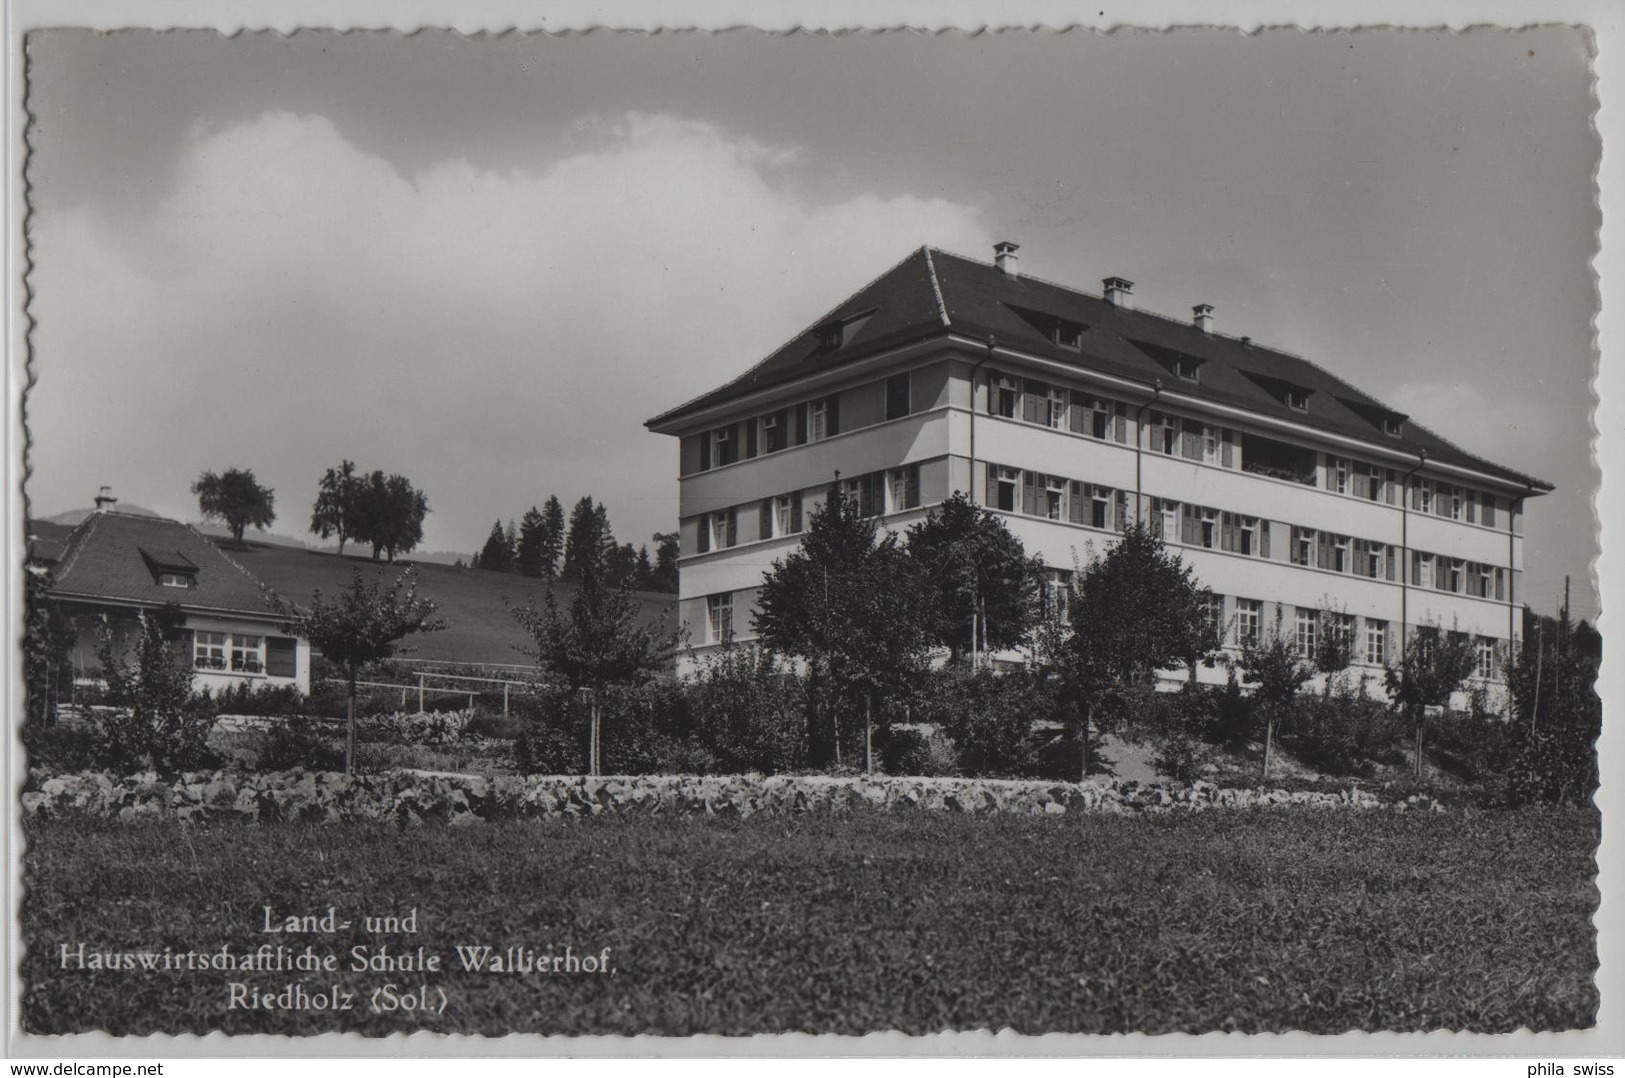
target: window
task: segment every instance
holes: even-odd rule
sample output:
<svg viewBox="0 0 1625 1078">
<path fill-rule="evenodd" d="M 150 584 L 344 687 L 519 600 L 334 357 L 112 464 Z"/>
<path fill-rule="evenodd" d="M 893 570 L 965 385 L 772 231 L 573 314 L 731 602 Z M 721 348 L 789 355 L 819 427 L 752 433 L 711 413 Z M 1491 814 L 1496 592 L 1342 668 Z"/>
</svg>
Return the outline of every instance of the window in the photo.
<svg viewBox="0 0 1625 1078">
<path fill-rule="evenodd" d="M 919 464 L 913 464 L 897 469 L 892 469 L 888 474 L 888 484 L 889 512 L 896 512 L 918 508 L 920 504 L 919 475 Z"/>
<path fill-rule="evenodd" d="M 842 481 L 842 493 L 858 506 L 859 515 L 866 518 L 882 515 L 885 511 L 885 500 L 886 472 L 875 472 Z"/>
<path fill-rule="evenodd" d="M 1413 553 L 1413 584 L 1419 587 L 1432 588 L 1434 579 L 1434 556 L 1429 554 Z"/>
<path fill-rule="evenodd" d="M 1395 416 L 1386 416 L 1383 421 L 1383 429 L 1385 434 L 1394 437 L 1399 437 L 1402 433 L 1403 425 L 1403 421 L 1399 418 Z"/>
<path fill-rule="evenodd" d="M 1455 521 L 1463 520 L 1465 515 L 1464 493 L 1460 487 L 1442 487 L 1440 493 L 1440 513 Z"/>
<path fill-rule="evenodd" d="M 1292 532 L 1292 543 L 1290 555 L 1292 563 L 1301 566 L 1311 566 L 1315 564 L 1315 534 L 1313 530 L 1293 525 Z"/>
<path fill-rule="evenodd" d="M 718 465 L 724 465 L 735 463 L 738 459 L 738 446 L 733 437 L 733 427 L 722 428 L 712 432 L 713 451 L 712 456 Z"/>
<path fill-rule="evenodd" d="M 1206 464 L 1218 465 L 1221 461 L 1221 452 L 1220 429 L 1212 426 L 1202 426 L 1202 459 Z"/>
<path fill-rule="evenodd" d="M 1081 351 L 1081 340 L 1084 327 L 1077 323 L 1061 320 L 1056 324 L 1052 337 L 1055 343 L 1061 347 L 1076 351 Z"/>
<path fill-rule="evenodd" d="M 1180 440 L 1180 433 L 1178 420 L 1158 412 L 1151 412 L 1151 449 L 1173 456 L 1179 452 Z"/>
<path fill-rule="evenodd" d="M 194 652 L 194 667 L 198 669 L 211 670 L 226 670 L 227 634 L 221 632 L 199 631 L 195 633 Z"/>
<path fill-rule="evenodd" d="M 991 375 L 990 380 L 989 413 L 1004 418 L 1015 418 L 1019 393 L 1018 384 L 1014 378 L 1006 375 Z"/>
<path fill-rule="evenodd" d="M 1180 506 L 1178 502 L 1161 499 L 1153 499 L 1152 513 L 1153 511 L 1152 530 L 1166 542 L 1173 542 L 1180 535 L 1178 522 Z"/>
<path fill-rule="evenodd" d="M 157 577 L 157 581 L 160 586 L 178 588 L 189 588 L 195 586 L 196 582 L 195 577 L 189 574 L 179 572 L 161 571 Z"/>
<path fill-rule="evenodd" d="M 782 537 L 799 533 L 802 527 L 801 516 L 801 494 L 798 492 L 773 499 L 774 526 L 774 537 Z"/>
<path fill-rule="evenodd" d="M 1494 640 L 1486 637 L 1479 637 L 1476 642 L 1475 649 L 1475 675 L 1482 679 L 1494 679 L 1496 675 L 1496 646 Z"/>
<path fill-rule="evenodd" d="M 1054 429 L 1066 429 L 1067 423 L 1066 410 L 1067 406 L 1066 399 L 1067 395 L 1064 389 L 1052 387 L 1047 392 L 1047 425 Z"/>
<path fill-rule="evenodd" d="M 730 508 L 712 513 L 710 517 L 709 549 L 719 550 L 734 546 L 737 541 L 737 509 Z"/>
<path fill-rule="evenodd" d="M 1300 387 L 1290 387 L 1287 392 L 1286 399 L 1288 406 L 1294 410 L 1305 412 L 1309 411 L 1309 403 L 1310 391 Z"/>
<path fill-rule="evenodd" d="M 1017 490 L 1019 482 L 1019 472 L 1015 469 L 998 466 L 988 465 L 988 502 L 991 508 L 1009 512 L 1015 511 L 1017 503 Z"/>
<path fill-rule="evenodd" d="M 260 673 L 264 670 L 263 659 L 264 638 L 259 636 L 231 634 L 231 669 L 235 672 Z"/>
<path fill-rule="evenodd" d="M 1064 478 L 1056 476 L 1048 476 L 1041 494 L 1038 509 L 1040 514 L 1051 520 L 1062 520 L 1064 516 L 1064 509 L 1066 482 Z"/>
<path fill-rule="evenodd" d="M 782 412 L 759 417 L 758 424 L 759 430 L 758 437 L 762 453 L 776 452 L 785 448 L 785 424 Z"/>
<path fill-rule="evenodd" d="M 1304 660 L 1312 660 L 1316 654 L 1319 611 L 1300 608 L 1295 613 L 1295 642 L 1298 653 Z"/>
<path fill-rule="evenodd" d="M 1199 614 L 1204 639 L 1210 641 L 1222 641 L 1224 619 L 1224 603 L 1223 596 L 1210 592 L 1204 592 L 1200 598 Z"/>
<path fill-rule="evenodd" d="M 1355 540 L 1355 570 L 1358 574 L 1375 579 L 1382 574 L 1382 545 L 1365 540 Z"/>
<path fill-rule="evenodd" d="M 1069 570 L 1050 569 L 1046 571 L 1042 598 L 1044 613 L 1064 621 L 1069 617 L 1069 597 L 1072 584 L 1072 574 Z"/>
<path fill-rule="evenodd" d="M 1104 529 L 1111 527 L 1111 513 L 1110 490 L 1104 487 L 1092 485 L 1090 503 L 1090 524 L 1094 527 Z"/>
<path fill-rule="evenodd" d="M 1339 647 L 1341 654 L 1348 656 L 1349 660 L 1353 661 L 1357 654 L 1355 650 L 1355 619 L 1353 615 L 1333 612 L 1325 615 L 1322 630 L 1330 640 L 1335 641 Z"/>
<path fill-rule="evenodd" d="M 1381 502 L 1383 489 L 1383 469 L 1374 465 L 1367 466 L 1366 487 L 1368 500 Z"/>
<path fill-rule="evenodd" d="M 1194 383 L 1199 382 L 1201 362 L 1191 357 L 1181 356 L 1175 360 L 1175 370 L 1178 377 L 1183 380 Z"/>
<path fill-rule="evenodd" d="M 1485 494 L 1482 497 L 1482 522 L 1485 526 L 1492 527 L 1495 525 L 1495 499 L 1493 495 Z"/>
<path fill-rule="evenodd" d="M 1413 509 L 1425 513 L 1432 513 L 1434 504 L 1434 483 L 1430 480 L 1420 479 L 1415 481 L 1412 494 Z"/>
<path fill-rule="evenodd" d="M 1333 536 L 1331 546 L 1330 561 L 1328 567 L 1338 572 L 1349 572 L 1352 563 L 1351 548 L 1351 539 L 1346 536 Z"/>
<path fill-rule="evenodd" d="M 707 642 L 714 644 L 725 644 L 732 640 L 734 634 L 732 593 L 721 593 L 709 596 L 707 600 Z"/>
<path fill-rule="evenodd" d="M 1458 594 L 1463 591 L 1465 579 L 1465 563 L 1458 559 L 1446 559 L 1447 572 L 1442 574 L 1441 589 Z"/>
<path fill-rule="evenodd" d="M 1259 638 L 1261 619 L 1261 601 L 1257 600 L 1238 598 L 1236 602 L 1236 632 L 1235 637 L 1237 644 L 1256 642 Z"/>
<path fill-rule="evenodd" d="M 1340 494 L 1347 494 L 1350 477 L 1350 463 L 1346 458 L 1334 457 L 1329 457 L 1327 467 L 1329 488 L 1334 492 Z"/>
<path fill-rule="evenodd" d="M 1383 620 L 1367 618 L 1365 632 L 1365 662 L 1371 665 L 1382 665 L 1386 659 L 1386 642 L 1389 624 Z"/>
<path fill-rule="evenodd" d="M 808 405 L 809 413 L 809 424 L 810 440 L 815 441 L 822 440 L 830 436 L 829 409 L 827 400 L 822 400 Z"/>
<path fill-rule="evenodd" d="M 910 384 L 910 375 L 907 371 L 889 376 L 886 381 L 886 419 L 890 420 L 905 417 L 911 413 Z"/>
<path fill-rule="evenodd" d="M 1201 547 L 1208 549 L 1213 549 L 1218 545 L 1219 523 L 1219 511 L 1211 508 L 1201 508 L 1196 535 L 1196 540 Z"/>
</svg>

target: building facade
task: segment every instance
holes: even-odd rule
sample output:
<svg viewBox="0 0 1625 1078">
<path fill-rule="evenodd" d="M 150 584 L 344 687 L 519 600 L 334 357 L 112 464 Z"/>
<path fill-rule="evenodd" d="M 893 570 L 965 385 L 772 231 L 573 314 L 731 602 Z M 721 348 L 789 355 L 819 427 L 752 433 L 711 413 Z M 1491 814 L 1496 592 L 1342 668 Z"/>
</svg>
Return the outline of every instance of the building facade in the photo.
<svg viewBox="0 0 1625 1078">
<path fill-rule="evenodd" d="M 1229 646 L 1277 624 L 1308 650 L 1321 631 L 1349 634 L 1357 672 L 1379 675 L 1409 629 L 1430 622 L 1475 638 L 1478 683 L 1497 686 L 1520 628 L 1523 519 L 1527 500 L 1552 486 L 1468 453 L 1309 360 L 1215 332 L 1213 307 L 1197 304 L 1188 322 L 1134 309 L 1131 281 L 1108 277 L 1099 296 L 1020 275 L 1014 244 L 999 244 L 992 264 L 925 248 L 915 252 L 741 377 L 649 421 L 650 429 L 679 439 L 681 544 L 679 609 L 697 658 L 729 638 L 750 641 L 755 594 L 772 562 L 796 547 L 808 517 L 837 484 L 889 528 L 902 531 L 956 491 L 999 514 L 1028 550 L 1043 557 L 1058 593 L 1076 567 L 1101 554 L 1127 522 L 1144 521 L 1195 570 Z"/>
<path fill-rule="evenodd" d="M 309 641 L 288 635 L 267 603 L 260 583 L 203 535 L 182 522 L 154 516 L 136 515 L 101 506 L 68 534 L 58 560 L 48 568 L 49 596 L 72 621 L 77 632 L 73 658 L 74 669 L 93 676 L 100 668 L 96 653 L 99 630 L 105 626 L 112 634 L 115 649 L 124 650 L 134 638 L 140 613 L 172 619 L 176 648 L 193 667 L 195 688 L 219 691 L 241 687 L 294 686 L 304 693 L 310 692 L 311 650 Z"/>
</svg>

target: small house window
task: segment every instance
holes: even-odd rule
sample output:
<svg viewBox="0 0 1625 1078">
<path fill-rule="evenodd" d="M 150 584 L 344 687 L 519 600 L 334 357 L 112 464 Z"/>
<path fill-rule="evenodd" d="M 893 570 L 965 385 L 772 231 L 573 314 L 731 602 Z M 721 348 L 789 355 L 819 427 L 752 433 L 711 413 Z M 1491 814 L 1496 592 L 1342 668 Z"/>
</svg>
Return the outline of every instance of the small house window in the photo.
<svg viewBox="0 0 1625 1078">
<path fill-rule="evenodd" d="M 732 640 L 734 634 L 732 593 L 722 593 L 709 596 L 707 600 L 707 639 L 710 644 L 725 644 Z"/>
<path fill-rule="evenodd" d="M 264 670 L 263 660 L 264 656 L 264 637 L 232 634 L 231 641 L 231 669 L 235 672 L 260 673 Z"/>
<path fill-rule="evenodd" d="M 1179 357 L 1175 363 L 1176 374 L 1180 379 L 1194 383 L 1199 382 L 1201 365 L 1198 360 L 1188 357 Z"/>
<path fill-rule="evenodd" d="M 1082 335 L 1084 327 L 1079 324 L 1062 320 L 1057 323 L 1053 335 L 1053 339 L 1058 346 L 1075 351 L 1081 351 Z"/>
<path fill-rule="evenodd" d="M 1236 643 L 1241 644 L 1258 641 L 1261 623 L 1261 601 L 1257 600 L 1238 598 L 1236 602 Z"/>
<path fill-rule="evenodd" d="M 190 574 L 168 571 L 158 573 L 158 584 L 163 587 L 180 588 L 190 588 L 196 586 L 196 578 Z"/>
<path fill-rule="evenodd" d="M 1014 378 L 1003 375 L 996 375 L 990 382 L 989 413 L 1004 418 L 1015 418 L 1017 410 L 1018 386 Z"/>
<path fill-rule="evenodd" d="M 910 388 L 910 375 L 907 371 L 888 377 L 886 381 L 886 419 L 891 420 L 908 416 L 911 411 Z"/>
<path fill-rule="evenodd" d="M 226 664 L 227 634 L 221 632 L 197 631 L 194 638 L 194 667 L 203 670 L 225 670 Z"/>
<path fill-rule="evenodd" d="M 1386 657 L 1386 641 L 1389 624 L 1384 620 L 1367 618 L 1365 624 L 1365 662 L 1372 665 L 1382 665 Z"/>
<path fill-rule="evenodd" d="M 1286 398 L 1288 406 L 1294 410 L 1307 412 L 1309 408 L 1309 391 L 1300 387 L 1289 387 Z"/>
<path fill-rule="evenodd" d="M 1399 418 L 1394 416 L 1388 416 L 1383 419 L 1383 429 L 1385 434 L 1396 438 L 1402 434 L 1403 421 Z"/>
</svg>

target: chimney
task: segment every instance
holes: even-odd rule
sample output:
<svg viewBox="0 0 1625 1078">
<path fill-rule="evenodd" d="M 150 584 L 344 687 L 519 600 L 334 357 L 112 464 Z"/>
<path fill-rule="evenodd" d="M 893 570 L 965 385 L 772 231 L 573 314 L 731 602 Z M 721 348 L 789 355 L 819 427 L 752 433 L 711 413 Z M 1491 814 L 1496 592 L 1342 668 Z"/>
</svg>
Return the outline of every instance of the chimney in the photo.
<svg viewBox="0 0 1625 1078">
<path fill-rule="evenodd" d="M 1005 274 L 1012 277 L 1018 276 L 1017 259 L 1018 244 L 1007 241 L 1000 241 L 994 245 L 994 259 L 996 267 Z"/>
<path fill-rule="evenodd" d="M 112 494 L 112 487 L 104 485 L 99 488 L 98 494 L 94 500 L 95 512 L 104 512 L 109 508 L 117 503 L 118 498 Z"/>
<path fill-rule="evenodd" d="M 1113 276 L 1103 279 L 1103 291 L 1104 297 L 1109 304 L 1128 310 L 1133 310 L 1132 290 L 1133 282 L 1120 277 Z"/>
<path fill-rule="evenodd" d="M 1213 333 L 1213 313 L 1214 309 L 1211 304 L 1201 303 L 1193 307 L 1193 322 L 1200 331 L 1209 336 Z"/>
</svg>

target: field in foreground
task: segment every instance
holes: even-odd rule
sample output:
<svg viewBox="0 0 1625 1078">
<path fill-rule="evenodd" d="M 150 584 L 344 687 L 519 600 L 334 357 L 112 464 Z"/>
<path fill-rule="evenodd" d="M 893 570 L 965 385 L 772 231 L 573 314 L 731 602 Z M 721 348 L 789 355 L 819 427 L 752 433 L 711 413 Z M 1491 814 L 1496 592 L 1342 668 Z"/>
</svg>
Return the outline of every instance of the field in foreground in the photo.
<svg viewBox="0 0 1625 1078">
<path fill-rule="evenodd" d="M 1580 811 L 1446 814 L 1257 811 L 1140 817 L 985 818 L 928 814 L 744 820 L 644 817 L 401 829 L 356 824 L 264 827 L 29 821 L 25 862 L 23 1027 L 30 1032 L 326 1032 L 330 1030 L 664 1034 L 1012 1028 L 1021 1032 L 1543 1029 L 1585 1028 L 1595 1021 L 1595 814 Z M 78 969 L 80 952 L 240 952 L 269 942 L 336 956 L 339 971 L 307 973 Z M 464 973 L 457 947 L 528 948 L 543 956 L 610 954 L 615 973 Z M 308 995 L 356 992 L 351 1012 L 229 1008 L 233 980 L 275 995 L 301 981 Z M 440 955 L 439 972 L 350 972 L 355 946 Z M 351 927 L 305 935 L 265 933 L 266 905 L 281 915 L 336 912 Z M 397 998 L 426 982 L 432 1006 L 445 989 L 445 1013 L 372 1012 L 368 1000 L 388 982 Z M 367 931 L 362 917 L 404 913 L 416 906 L 418 932 Z"/>
</svg>

